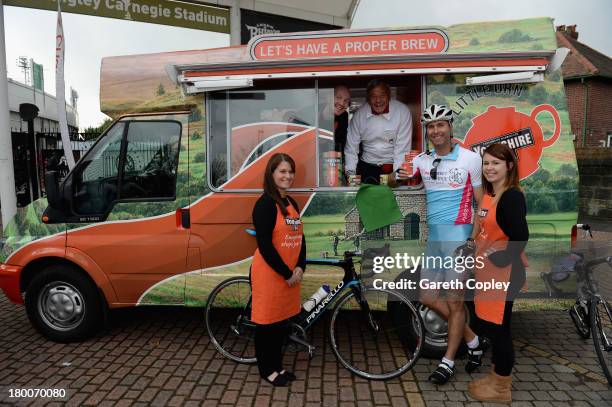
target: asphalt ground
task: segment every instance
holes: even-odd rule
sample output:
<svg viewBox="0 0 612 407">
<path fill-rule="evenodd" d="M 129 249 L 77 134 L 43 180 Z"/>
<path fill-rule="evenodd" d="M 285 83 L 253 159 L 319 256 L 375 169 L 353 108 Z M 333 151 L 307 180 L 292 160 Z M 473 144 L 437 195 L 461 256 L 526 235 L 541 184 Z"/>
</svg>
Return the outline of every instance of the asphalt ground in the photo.
<svg viewBox="0 0 612 407">
<path fill-rule="evenodd" d="M 463 370 L 464 361 L 459 359 L 456 377 L 445 386 L 436 386 L 426 380 L 438 361 L 420 359 L 413 370 L 399 378 L 387 381 L 369 381 L 354 376 L 338 364 L 329 346 L 324 324 L 317 324 L 312 333 L 312 343 L 317 346 L 316 356 L 310 360 L 305 352 L 287 352 L 284 364 L 299 377 L 289 388 L 274 388 L 260 380 L 255 366 L 237 364 L 218 355 L 204 332 L 202 309 L 156 307 L 119 310 L 112 313 L 110 327 L 92 339 L 78 344 L 57 344 L 44 339 L 30 325 L 24 308 L 12 304 L 0 293 L 0 405 L 30 405 L 171 406 L 381 406 L 481 406 L 479 402 L 471 402 L 466 391 L 468 382 L 490 370 L 487 362 L 478 373 L 470 375 Z M 516 311 L 513 316 L 513 332 L 517 353 L 513 387 L 514 406 L 612 406 L 612 388 L 607 385 L 599 366 L 591 340 L 580 340 L 566 311 Z M 66 389 L 67 395 L 64 399 L 38 398 L 10 398 L 10 391 L 23 388 Z"/>
</svg>

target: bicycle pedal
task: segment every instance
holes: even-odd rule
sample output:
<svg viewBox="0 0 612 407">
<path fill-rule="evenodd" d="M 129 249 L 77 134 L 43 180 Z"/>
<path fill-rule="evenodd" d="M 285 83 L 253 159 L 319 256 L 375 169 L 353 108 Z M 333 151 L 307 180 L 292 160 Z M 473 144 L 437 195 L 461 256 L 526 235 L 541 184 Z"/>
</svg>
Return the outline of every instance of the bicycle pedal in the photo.
<svg viewBox="0 0 612 407">
<path fill-rule="evenodd" d="M 310 357 L 312 358 L 316 349 L 317 348 L 304 340 L 294 335 L 289 335 L 289 339 L 296 344 L 303 346 L 308 352 Z"/>
</svg>

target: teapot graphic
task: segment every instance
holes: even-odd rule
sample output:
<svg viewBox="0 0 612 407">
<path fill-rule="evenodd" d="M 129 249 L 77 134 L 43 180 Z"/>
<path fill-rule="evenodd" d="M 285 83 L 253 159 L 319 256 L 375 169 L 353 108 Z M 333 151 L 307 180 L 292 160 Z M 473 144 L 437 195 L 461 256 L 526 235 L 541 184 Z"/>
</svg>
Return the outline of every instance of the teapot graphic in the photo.
<svg viewBox="0 0 612 407">
<path fill-rule="evenodd" d="M 486 112 L 472 119 L 472 125 L 462 142 L 456 140 L 460 145 L 481 154 L 487 146 L 497 142 L 503 142 L 513 149 L 518 159 L 519 178 L 523 180 L 538 170 L 543 149 L 552 146 L 557 140 L 560 134 L 561 127 L 559 114 L 553 106 L 548 104 L 543 104 L 535 107 L 529 115 L 515 111 L 515 107 L 502 107 L 490 106 Z M 554 120 L 555 128 L 552 136 L 544 140 L 543 131 L 536 118 L 540 112 L 548 112 Z"/>
</svg>

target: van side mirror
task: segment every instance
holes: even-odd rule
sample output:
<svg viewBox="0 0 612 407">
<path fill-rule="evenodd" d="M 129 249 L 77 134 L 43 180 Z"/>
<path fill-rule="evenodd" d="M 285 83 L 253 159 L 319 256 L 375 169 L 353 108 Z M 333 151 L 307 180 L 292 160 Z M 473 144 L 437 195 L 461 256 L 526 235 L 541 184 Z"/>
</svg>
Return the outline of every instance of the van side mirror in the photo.
<svg viewBox="0 0 612 407">
<path fill-rule="evenodd" d="M 62 210 L 62 198 L 60 194 L 58 178 L 58 171 L 46 171 L 45 174 L 45 187 L 49 206 L 57 210 Z"/>
<path fill-rule="evenodd" d="M 43 214 L 42 219 L 43 223 L 52 224 L 65 222 L 70 216 L 68 215 L 69 209 L 68 201 L 66 198 L 66 179 L 60 188 L 58 178 L 59 180 L 59 171 L 47 171 L 45 174 L 45 183 L 48 205 Z"/>
</svg>

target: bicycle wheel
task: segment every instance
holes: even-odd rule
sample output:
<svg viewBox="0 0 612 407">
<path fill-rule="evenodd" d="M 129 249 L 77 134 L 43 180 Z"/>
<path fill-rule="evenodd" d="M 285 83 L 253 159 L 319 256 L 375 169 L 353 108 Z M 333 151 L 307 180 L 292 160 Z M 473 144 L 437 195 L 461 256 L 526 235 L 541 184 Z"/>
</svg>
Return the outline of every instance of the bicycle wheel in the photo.
<svg viewBox="0 0 612 407">
<path fill-rule="evenodd" d="M 218 351 L 226 357 L 240 363 L 256 363 L 254 343 L 255 324 L 250 321 L 251 313 L 251 287 L 248 277 L 233 277 L 222 282 L 211 292 L 205 310 L 205 323 L 208 334 L 212 343 Z"/>
<path fill-rule="evenodd" d="M 593 340 L 596 352 L 600 362 L 603 371 L 610 385 L 612 385 L 612 376 L 611 372 L 612 368 L 612 311 L 610 306 L 606 300 L 602 298 L 594 298 L 591 303 L 591 328 L 593 332 Z"/>
<path fill-rule="evenodd" d="M 588 318 L 583 308 L 578 301 L 574 306 L 569 309 L 569 314 L 575 326 L 577 333 L 584 339 L 588 339 L 591 334 Z"/>
<path fill-rule="evenodd" d="M 417 311 L 411 303 L 401 295 L 391 290 L 368 288 L 362 288 L 344 295 L 335 303 L 330 323 L 329 332 L 332 349 L 340 363 L 355 375 L 372 380 L 385 380 L 399 376 L 407 371 L 414 365 L 420 354 L 424 336 L 423 324 Z M 418 339 L 412 343 L 404 340 L 401 332 L 406 329 L 415 329 Z M 403 320 L 398 322 L 390 308 L 398 306 L 406 310 Z"/>
</svg>

